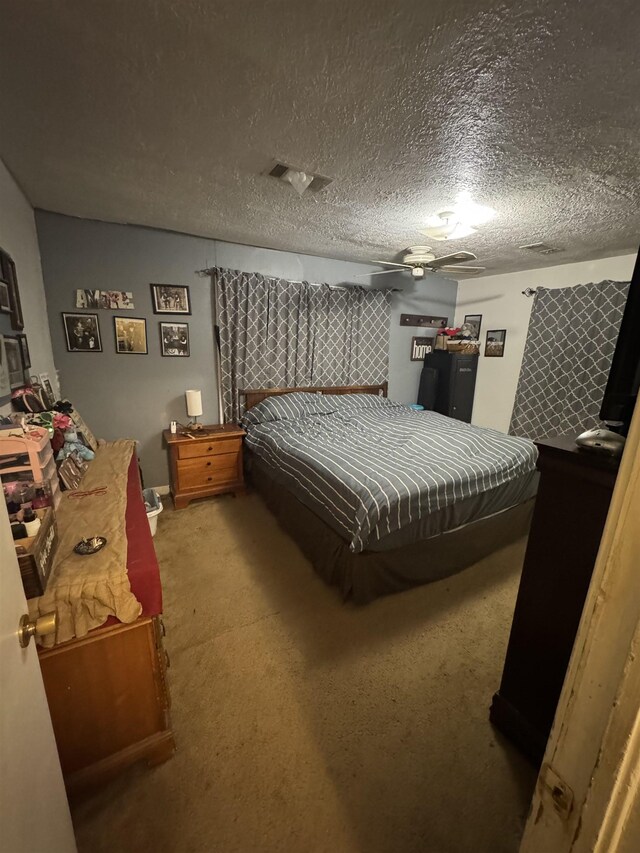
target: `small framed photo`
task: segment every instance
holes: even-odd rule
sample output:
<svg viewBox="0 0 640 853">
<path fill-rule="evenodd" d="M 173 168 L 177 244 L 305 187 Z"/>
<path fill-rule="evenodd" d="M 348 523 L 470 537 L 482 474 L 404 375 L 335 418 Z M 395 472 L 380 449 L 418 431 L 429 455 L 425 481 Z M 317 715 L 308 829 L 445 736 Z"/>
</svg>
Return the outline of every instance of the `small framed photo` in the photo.
<svg viewBox="0 0 640 853">
<path fill-rule="evenodd" d="M 8 314 L 12 313 L 11 312 L 11 304 L 9 286 L 8 282 L 0 281 L 0 312 Z"/>
<path fill-rule="evenodd" d="M 39 377 L 41 388 L 42 389 L 41 394 L 42 399 L 45 404 L 47 409 L 51 409 L 56 401 L 56 396 L 54 391 L 48 373 L 41 373 Z"/>
<path fill-rule="evenodd" d="M 5 351 L 7 362 L 7 368 L 10 386 L 11 390 L 24 386 L 25 382 L 24 377 L 24 371 L 19 341 L 16 337 L 4 336 Z"/>
<path fill-rule="evenodd" d="M 71 313 L 62 312 L 63 323 L 66 337 L 67 348 L 68 352 L 102 352 L 102 348 L 98 318 L 97 314 Z"/>
<path fill-rule="evenodd" d="M 487 357 L 503 357 L 506 337 L 506 330 L 491 330 L 486 332 L 486 339 L 484 355 Z"/>
<path fill-rule="evenodd" d="M 82 478 L 83 472 L 78 469 L 74 457 L 75 454 L 71 454 L 60 463 L 58 470 L 59 478 L 65 490 L 72 491 L 78 489 Z"/>
<path fill-rule="evenodd" d="M 160 322 L 161 356 L 172 357 L 190 357 L 189 334 L 189 327 L 187 323 L 178 323 Z"/>
<path fill-rule="evenodd" d="M 189 287 L 180 285 L 150 284 L 151 289 L 153 310 L 155 314 L 183 314 L 190 315 L 191 311 Z"/>
<path fill-rule="evenodd" d="M 88 469 L 90 464 L 89 461 L 80 456 L 79 452 L 77 450 L 70 453 L 70 458 L 72 458 L 75 465 L 81 475 L 84 475 Z"/>
<path fill-rule="evenodd" d="M 25 370 L 31 367 L 31 363 L 29 349 L 26 334 L 22 333 L 16 335 L 19 342 L 23 366 Z"/>
<path fill-rule="evenodd" d="M 482 319 L 482 315 L 465 315 L 463 323 L 473 328 L 473 338 L 476 340 L 480 340 L 480 334 Z"/>
<path fill-rule="evenodd" d="M 423 361 L 426 355 L 433 351 L 435 344 L 435 340 L 434 336 L 424 337 L 415 336 L 417 337 L 412 337 L 411 350 L 411 361 Z"/>
<path fill-rule="evenodd" d="M 146 324 L 146 320 L 142 318 L 122 317 L 114 316 L 114 324 L 116 343 L 116 352 L 126 354 L 148 354 Z"/>
</svg>

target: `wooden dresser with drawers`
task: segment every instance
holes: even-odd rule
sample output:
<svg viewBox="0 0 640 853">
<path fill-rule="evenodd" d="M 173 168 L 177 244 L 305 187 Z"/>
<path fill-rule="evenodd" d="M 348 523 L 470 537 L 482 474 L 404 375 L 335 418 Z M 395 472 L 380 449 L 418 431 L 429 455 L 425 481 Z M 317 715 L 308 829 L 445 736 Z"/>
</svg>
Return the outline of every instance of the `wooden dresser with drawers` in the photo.
<svg viewBox="0 0 640 853">
<path fill-rule="evenodd" d="M 171 492 L 176 510 L 187 507 L 191 500 L 228 492 L 238 493 L 244 491 L 244 483 L 242 453 L 242 441 L 245 434 L 244 430 L 236 424 L 226 424 L 201 428 L 197 431 L 180 431 L 174 434 L 167 430 L 162 433 L 170 455 Z"/>
</svg>

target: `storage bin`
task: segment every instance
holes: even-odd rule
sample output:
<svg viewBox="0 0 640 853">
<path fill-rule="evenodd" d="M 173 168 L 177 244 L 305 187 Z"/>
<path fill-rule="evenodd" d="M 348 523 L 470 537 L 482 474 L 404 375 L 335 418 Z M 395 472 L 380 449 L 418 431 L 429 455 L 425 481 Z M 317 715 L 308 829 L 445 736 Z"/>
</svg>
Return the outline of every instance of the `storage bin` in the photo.
<svg viewBox="0 0 640 853">
<path fill-rule="evenodd" d="M 152 537 L 155 536 L 157 528 L 157 517 L 163 511 L 163 506 L 159 495 L 152 489 L 143 489 L 143 495 L 147 517 L 149 524 Z"/>
</svg>

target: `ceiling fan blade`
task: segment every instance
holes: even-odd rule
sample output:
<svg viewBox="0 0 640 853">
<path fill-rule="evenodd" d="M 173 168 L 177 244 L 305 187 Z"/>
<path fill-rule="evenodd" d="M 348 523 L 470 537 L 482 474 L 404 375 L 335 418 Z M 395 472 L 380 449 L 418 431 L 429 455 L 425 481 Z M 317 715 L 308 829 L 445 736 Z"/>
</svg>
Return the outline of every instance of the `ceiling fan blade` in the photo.
<svg viewBox="0 0 640 853">
<path fill-rule="evenodd" d="M 460 273 L 472 275 L 485 271 L 486 267 L 469 267 L 453 265 L 445 265 L 438 268 L 439 271 L 444 272 L 449 272 L 453 274 L 457 274 Z"/>
<path fill-rule="evenodd" d="M 410 269 L 410 265 L 402 263 L 391 262 L 379 260 L 374 260 L 370 262 L 372 263 L 389 266 L 400 267 Z"/>
<path fill-rule="evenodd" d="M 463 251 L 454 253 L 434 259 L 433 261 L 429 262 L 428 266 L 435 268 L 439 268 L 445 265 L 450 265 L 476 260 L 477 256 L 471 252 Z"/>
<path fill-rule="evenodd" d="M 403 271 L 401 270 L 394 269 L 385 270 L 377 271 L 369 273 L 357 274 L 352 277 L 367 277 L 377 275 L 396 273 Z M 405 269 L 405 267 L 402 268 Z"/>
</svg>

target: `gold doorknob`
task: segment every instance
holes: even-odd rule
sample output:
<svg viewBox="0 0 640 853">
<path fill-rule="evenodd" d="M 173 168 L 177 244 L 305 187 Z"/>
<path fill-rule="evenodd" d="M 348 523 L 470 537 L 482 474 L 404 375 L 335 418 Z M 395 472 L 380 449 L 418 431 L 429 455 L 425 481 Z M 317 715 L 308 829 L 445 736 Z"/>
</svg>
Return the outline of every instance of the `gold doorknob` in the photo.
<svg viewBox="0 0 640 853">
<path fill-rule="evenodd" d="M 57 633 L 58 623 L 57 611 L 53 611 L 38 618 L 32 622 L 27 614 L 23 615 L 20 620 L 18 632 L 18 636 L 21 648 L 25 648 L 29 645 L 30 641 L 33 636 L 40 637 Z"/>
</svg>

